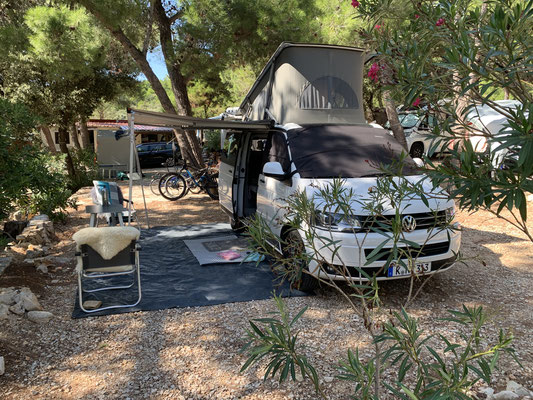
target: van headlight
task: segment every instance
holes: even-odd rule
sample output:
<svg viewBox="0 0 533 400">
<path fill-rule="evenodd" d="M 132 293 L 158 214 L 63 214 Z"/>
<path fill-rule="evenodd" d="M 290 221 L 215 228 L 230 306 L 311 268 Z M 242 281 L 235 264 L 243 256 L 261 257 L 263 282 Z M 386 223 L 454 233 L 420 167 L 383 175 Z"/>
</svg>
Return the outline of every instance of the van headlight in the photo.
<svg viewBox="0 0 533 400">
<path fill-rule="evenodd" d="M 339 213 L 334 213 L 322 211 L 316 211 L 315 216 L 315 226 L 319 228 L 329 230 L 343 232 L 350 232 L 357 231 L 361 230 L 361 224 L 358 218 L 354 216 L 347 216 L 343 214 Z"/>
</svg>

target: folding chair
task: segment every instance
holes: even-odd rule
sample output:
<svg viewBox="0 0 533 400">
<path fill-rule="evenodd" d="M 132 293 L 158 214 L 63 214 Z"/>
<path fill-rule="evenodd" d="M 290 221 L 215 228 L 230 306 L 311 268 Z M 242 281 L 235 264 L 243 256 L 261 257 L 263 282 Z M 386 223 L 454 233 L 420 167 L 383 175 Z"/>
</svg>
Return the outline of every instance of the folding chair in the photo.
<svg viewBox="0 0 533 400">
<path fill-rule="evenodd" d="M 140 246 L 137 241 L 141 233 L 135 228 L 118 226 L 119 227 L 104 227 L 100 228 L 92 227 L 82 229 L 74 234 L 73 238 L 76 243 L 76 248 L 78 283 L 78 292 L 80 308 L 85 312 L 90 313 L 115 308 L 126 308 L 136 306 L 141 300 L 141 287 L 139 254 Z M 84 304 L 84 294 L 110 290 L 131 289 L 137 283 L 136 301 L 128 304 L 110 304 L 91 309 L 87 309 Z"/>
<path fill-rule="evenodd" d="M 115 182 L 97 181 L 93 181 L 94 187 L 91 193 L 94 204 L 102 206 L 104 210 L 103 214 L 107 221 L 109 226 L 124 225 L 124 221 L 134 221 L 136 218 L 136 211 L 134 207 L 133 201 L 124 198 L 121 189 Z M 124 203 L 131 203 L 130 212 L 124 205 Z M 115 211 L 116 207 L 122 207 L 120 212 Z M 105 212 L 106 207 L 114 211 Z M 97 218 L 95 224 L 90 226 L 97 226 Z"/>
</svg>

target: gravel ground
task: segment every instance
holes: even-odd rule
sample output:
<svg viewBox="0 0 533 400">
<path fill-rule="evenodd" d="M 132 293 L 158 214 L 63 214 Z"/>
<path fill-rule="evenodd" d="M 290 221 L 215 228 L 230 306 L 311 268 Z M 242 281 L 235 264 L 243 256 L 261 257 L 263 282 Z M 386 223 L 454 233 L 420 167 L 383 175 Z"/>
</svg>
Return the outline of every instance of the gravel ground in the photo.
<svg viewBox="0 0 533 400">
<path fill-rule="evenodd" d="M 134 313 L 74 320 L 70 318 L 74 301 L 75 285 L 73 247 L 70 238 L 75 231 L 87 225 L 88 217 L 80 210 L 72 212 L 67 224 L 56 226 L 60 241 L 53 250 L 67 259 L 64 264 L 51 269 L 47 276 L 28 269 L 10 267 L 0 278 L 0 287 L 25 284 L 38 294 L 44 309 L 56 315 L 48 324 L 38 325 L 14 315 L 0 323 L 0 354 L 6 357 L 6 373 L 0 377 L 0 399 L 267 399 L 316 399 L 315 391 L 304 382 L 279 384 L 273 380 L 262 381 L 263 366 L 238 373 L 246 357 L 237 353 L 244 343 L 243 334 L 249 318 L 264 316 L 275 308 L 271 300 L 203 307 Z M 470 260 L 430 279 L 409 310 L 430 333 L 442 333 L 456 338 L 459 331 L 454 324 L 438 320 L 450 309 L 462 305 L 483 305 L 492 317 L 484 332 L 494 336 L 500 327 L 512 329 L 516 337 L 515 344 L 524 369 L 505 357 L 493 387 L 501 391 L 508 380 L 514 380 L 533 391 L 533 246 L 520 232 L 485 212 L 472 214 L 458 213 L 458 219 L 464 227 L 462 250 Z M 359 346 L 363 355 L 371 354 L 369 340 L 360 321 L 345 304 L 340 296 L 331 290 L 323 289 L 316 296 L 288 299 L 287 304 L 293 314 L 306 304 L 310 308 L 298 324 L 308 357 L 323 378 L 323 389 L 329 399 L 347 399 L 353 392 L 353 385 L 335 378 L 337 361 L 344 358 L 348 348 Z M 189 196 L 177 202 L 167 202 L 147 192 L 152 226 L 192 223 L 224 222 L 225 218 L 219 210 L 218 204 L 204 195 Z M 397 309 L 407 295 L 408 283 L 404 281 L 382 283 L 381 296 L 386 309 Z M 77 193 L 81 204 L 88 203 L 88 188 Z M 142 213 L 142 204 L 135 204 L 138 212 Z M 134 197 L 138 199 L 140 191 L 136 186 Z"/>
</svg>

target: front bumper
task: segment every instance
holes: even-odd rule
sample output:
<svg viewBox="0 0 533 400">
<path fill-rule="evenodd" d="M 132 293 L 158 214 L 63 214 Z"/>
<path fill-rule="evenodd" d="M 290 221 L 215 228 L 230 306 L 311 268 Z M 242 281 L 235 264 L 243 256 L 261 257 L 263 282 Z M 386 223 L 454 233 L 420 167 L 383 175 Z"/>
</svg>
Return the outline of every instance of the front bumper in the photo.
<svg viewBox="0 0 533 400">
<path fill-rule="evenodd" d="M 407 278 L 411 276 L 388 276 L 388 270 L 385 266 L 388 254 L 367 265 L 367 258 L 374 249 L 388 239 L 382 234 L 372 232 L 355 234 L 351 233 L 321 231 L 321 238 L 315 238 L 313 246 L 306 242 L 307 251 L 311 254 L 319 252 L 320 257 L 316 257 L 323 261 L 319 267 L 318 260 L 312 260 L 308 268 L 313 274 L 323 278 L 328 278 L 336 280 L 345 280 L 347 275 L 353 281 L 363 281 L 368 280 L 360 275 L 359 268 L 371 276 L 376 275 L 377 280 L 385 280 Z M 461 231 L 446 229 L 440 231 L 434 230 L 432 232 L 423 229 L 404 234 L 404 239 L 424 246 L 420 249 L 412 248 L 411 254 L 416 255 L 415 263 L 431 263 L 431 270 L 423 275 L 429 275 L 449 269 L 456 260 L 460 248 L 461 238 Z M 383 246 L 380 252 L 386 251 L 392 247 L 392 241 Z M 344 271 L 343 275 L 338 271 Z"/>
</svg>

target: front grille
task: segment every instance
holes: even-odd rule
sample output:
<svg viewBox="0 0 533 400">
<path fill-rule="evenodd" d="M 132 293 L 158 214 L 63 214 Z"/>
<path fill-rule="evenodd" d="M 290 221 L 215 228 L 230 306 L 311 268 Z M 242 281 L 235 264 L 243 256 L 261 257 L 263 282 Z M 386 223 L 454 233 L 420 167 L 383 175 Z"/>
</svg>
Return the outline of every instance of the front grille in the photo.
<svg viewBox="0 0 533 400">
<path fill-rule="evenodd" d="M 344 271 L 345 274 L 349 274 L 352 278 L 361 278 L 365 279 L 364 275 L 360 273 L 359 269 L 350 266 L 346 267 L 337 265 L 333 268 L 329 267 L 325 267 L 327 273 L 335 275 L 340 275 L 339 271 Z M 451 257 L 446 259 L 436 261 L 432 261 L 431 266 L 432 272 L 449 267 L 454 263 L 457 257 L 455 254 Z M 383 277 L 388 278 L 388 273 L 387 269 L 382 266 L 380 267 L 363 267 L 360 269 L 370 276 Z"/>
<path fill-rule="evenodd" d="M 416 224 L 415 230 L 425 229 L 428 230 L 432 228 L 445 226 L 446 222 L 446 211 L 438 211 L 436 212 L 416 213 L 400 215 L 400 221 L 405 216 L 409 215 L 415 218 Z M 362 230 L 366 231 L 377 230 L 387 231 L 391 227 L 394 216 L 389 216 L 385 215 L 383 216 L 358 216 L 359 222 L 360 220 Z"/>
<path fill-rule="evenodd" d="M 444 242 L 429 244 L 424 245 L 422 248 L 417 248 L 410 246 L 407 248 L 410 253 L 412 257 L 416 257 L 416 258 L 432 256 L 443 254 L 448 252 L 450 244 L 447 240 L 446 242 Z M 380 253 L 380 257 L 374 261 L 383 261 L 387 260 L 392 252 L 392 249 L 382 249 Z M 367 259 L 374 249 L 365 249 L 365 256 Z M 403 246 L 402 249 L 406 249 Z"/>
</svg>

